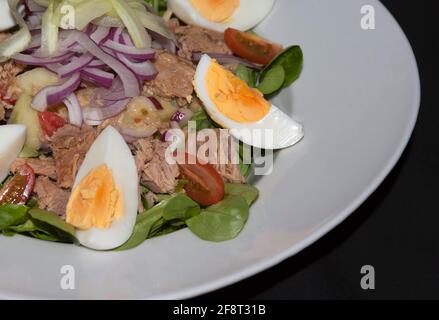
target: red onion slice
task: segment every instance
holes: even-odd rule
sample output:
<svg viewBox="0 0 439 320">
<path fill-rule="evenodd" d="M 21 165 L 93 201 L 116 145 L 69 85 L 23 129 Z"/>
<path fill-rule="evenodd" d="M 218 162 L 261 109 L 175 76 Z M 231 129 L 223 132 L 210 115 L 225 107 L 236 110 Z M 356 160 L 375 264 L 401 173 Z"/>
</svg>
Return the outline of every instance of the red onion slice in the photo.
<svg viewBox="0 0 439 320">
<path fill-rule="evenodd" d="M 193 112 L 191 110 L 187 109 L 181 109 L 177 111 L 176 111 L 170 120 L 171 120 L 171 125 L 172 127 L 172 122 L 174 122 L 178 123 L 180 127 L 182 127 L 186 126 L 189 121 L 192 117 L 193 116 Z"/>
<path fill-rule="evenodd" d="M 82 110 L 76 95 L 73 93 L 63 100 L 64 104 L 68 107 L 69 120 L 71 124 L 79 127 L 83 124 L 83 119 Z"/>
<path fill-rule="evenodd" d="M 62 78 L 72 75 L 72 74 L 80 71 L 90 63 L 94 58 L 93 54 L 87 53 L 83 55 L 82 56 L 73 58 L 68 64 L 64 65 L 57 70 L 58 75 Z"/>
<path fill-rule="evenodd" d="M 100 60 L 106 64 L 117 73 L 120 77 L 122 81 L 124 88 L 125 92 L 125 96 L 130 97 L 135 97 L 140 95 L 140 90 L 139 83 L 134 73 L 130 70 L 122 63 L 116 59 L 99 48 L 97 44 L 92 41 L 87 35 L 81 32 L 74 30 L 76 31 L 68 31 L 70 32 L 78 37 L 77 40 L 79 44 L 96 57 Z"/>
<path fill-rule="evenodd" d="M 102 68 L 106 66 L 106 64 L 99 60 L 97 59 L 95 59 L 91 61 L 87 66 L 89 68 Z"/>
<path fill-rule="evenodd" d="M 90 37 L 95 43 L 100 44 L 110 39 L 111 33 L 111 28 L 106 27 L 98 26 L 96 30 L 90 35 Z"/>
<path fill-rule="evenodd" d="M 246 66 L 250 68 L 258 70 L 261 70 L 265 67 L 261 65 L 253 63 L 249 61 L 233 55 L 228 54 L 212 53 L 205 53 L 208 55 L 212 58 L 217 60 L 218 62 L 222 64 L 233 63 L 238 63 Z M 201 58 L 204 53 L 193 53 L 192 59 L 196 62 L 199 62 Z"/>
<path fill-rule="evenodd" d="M 46 110 L 49 105 L 54 105 L 61 102 L 77 89 L 80 83 L 80 73 L 75 73 L 68 80 L 61 84 L 56 86 L 48 86 L 41 90 L 36 94 L 32 100 L 32 107 L 38 111 L 42 112 Z"/>
<path fill-rule="evenodd" d="M 90 120 L 98 121 L 107 119 L 115 116 L 119 114 L 124 111 L 126 107 L 130 100 L 131 99 L 127 98 L 122 100 L 117 101 L 103 107 L 91 107 L 87 108 L 83 111 L 85 119 Z"/>
<path fill-rule="evenodd" d="M 115 51 L 123 54 L 129 57 L 140 59 L 149 60 L 154 58 L 155 56 L 155 52 L 154 50 L 149 48 L 143 49 L 139 49 L 135 47 L 130 46 L 119 43 L 112 40 L 108 40 L 102 45 L 104 46 Z"/>
<path fill-rule="evenodd" d="M 101 70 L 97 68 L 88 68 L 88 67 L 81 70 L 81 75 L 84 79 L 107 88 L 111 88 L 114 78 L 114 74 Z"/>
<path fill-rule="evenodd" d="M 176 54 L 177 52 L 177 46 L 175 42 L 157 33 L 150 30 L 149 31 L 153 39 L 163 48 L 167 50 L 169 52 L 173 54 Z"/>
<path fill-rule="evenodd" d="M 141 80 L 146 81 L 150 81 L 155 79 L 158 73 L 156 69 L 153 64 L 149 61 L 139 62 L 139 63 L 131 61 L 131 60 L 126 57 L 122 54 L 118 53 L 116 53 L 117 58 L 123 63 L 138 76 Z"/>
<path fill-rule="evenodd" d="M 18 63 L 26 65 L 39 66 L 44 66 L 50 64 L 62 62 L 71 57 L 75 54 L 73 53 L 66 53 L 59 56 L 48 58 L 43 58 L 35 57 L 32 55 L 30 55 L 18 53 L 13 56 L 12 59 Z"/>
</svg>

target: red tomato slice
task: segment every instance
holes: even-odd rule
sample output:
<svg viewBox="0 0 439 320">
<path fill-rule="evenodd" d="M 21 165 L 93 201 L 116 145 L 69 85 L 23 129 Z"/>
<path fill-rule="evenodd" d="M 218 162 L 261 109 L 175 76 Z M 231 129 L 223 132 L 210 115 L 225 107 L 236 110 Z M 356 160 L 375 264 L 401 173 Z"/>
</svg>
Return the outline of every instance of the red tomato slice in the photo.
<svg viewBox="0 0 439 320">
<path fill-rule="evenodd" d="M 64 119 L 53 112 L 40 112 L 39 115 L 40 124 L 42 129 L 46 136 L 51 137 L 59 128 L 63 127 L 66 123 Z"/>
<path fill-rule="evenodd" d="M 22 205 L 26 203 L 30 196 L 32 192 L 35 182 L 35 175 L 33 169 L 29 165 L 25 164 L 19 168 L 17 172 L 3 187 L 0 191 L 0 205 L 5 204 L 13 204 Z"/>
<path fill-rule="evenodd" d="M 268 41 L 255 35 L 237 30 L 232 28 L 227 28 L 224 34 L 225 42 L 232 51 L 235 54 L 252 62 L 264 65 L 268 64 L 283 50 L 282 46 Z"/>
<path fill-rule="evenodd" d="M 193 200 L 203 206 L 207 206 L 215 204 L 222 200 L 224 198 L 225 190 L 224 182 L 222 178 L 212 165 L 208 164 L 201 164 L 197 160 L 195 164 L 190 164 L 187 160 L 185 164 L 179 164 L 181 174 L 182 178 L 188 181 L 184 188 L 188 196 Z M 186 159 L 189 158 L 187 154 Z"/>
</svg>

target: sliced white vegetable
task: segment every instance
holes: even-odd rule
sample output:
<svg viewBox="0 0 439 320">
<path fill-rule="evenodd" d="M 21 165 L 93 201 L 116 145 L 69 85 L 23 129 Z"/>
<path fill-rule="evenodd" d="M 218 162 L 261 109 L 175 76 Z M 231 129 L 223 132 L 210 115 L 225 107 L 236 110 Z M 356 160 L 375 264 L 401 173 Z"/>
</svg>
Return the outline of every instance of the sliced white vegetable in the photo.
<svg viewBox="0 0 439 320">
<path fill-rule="evenodd" d="M 9 173 L 10 166 L 11 166 L 18 156 L 24 145 L 26 137 L 26 126 L 22 125 L 2 125 L 0 128 L 0 137 L 2 137 L 0 140 L 0 183 L 6 178 Z"/>
</svg>

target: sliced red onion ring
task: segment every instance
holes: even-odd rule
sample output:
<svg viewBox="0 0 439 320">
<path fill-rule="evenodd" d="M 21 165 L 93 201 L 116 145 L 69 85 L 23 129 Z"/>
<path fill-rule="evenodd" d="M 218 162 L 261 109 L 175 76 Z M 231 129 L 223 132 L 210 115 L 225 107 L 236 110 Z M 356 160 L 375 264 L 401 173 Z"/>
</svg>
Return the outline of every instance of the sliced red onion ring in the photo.
<svg viewBox="0 0 439 320">
<path fill-rule="evenodd" d="M 150 81 L 155 79 L 158 73 L 156 69 L 153 64 L 149 61 L 139 62 L 134 62 L 129 59 L 122 54 L 118 53 L 116 53 L 117 58 L 123 63 L 138 76 L 141 80 L 146 81 Z"/>
<path fill-rule="evenodd" d="M 72 74 L 80 71 L 90 63 L 94 58 L 93 54 L 87 53 L 79 57 L 76 57 L 71 60 L 68 64 L 64 65 L 57 70 L 58 75 L 63 78 L 72 75 Z"/>
<path fill-rule="evenodd" d="M 71 30 L 72 36 L 77 36 L 77 40 L 79 44 L 96 57 L 100 60 L 106 64 L 117 73 L 120 77 L 122 81 L 124 88 L 125 92 L 125 96 L 130 97 L 135 97 L 140 95 L 140 90 L 139 83 L 134 73 L 130 70 L 122 63 L 110 55 L 106 53 L 102 50 L 85 34 L 81 32 L 75 30 Z"/>
<path fill-rule="evenodd" d="M 136 129 L 132 128 L 121 128 L 120 132 L 124 135 L 126 135 L 135 138 L 145 138 L 153 136 L 158 130 L 157 127 L 153 126 L 148 126 L 148 127 Z"/>
<path fill-rule="evenodd" d="M 177 52 L 177 46 L 175 42 L 157 33 L 150 30 L 149 31 L 149 32 L 154 40 L 163 48 L 167 50 L 169 52 L 173 54 L 176 54 Z"/>
<path fill-rule="evenodd" d="M 155 56 L 155 52 L 153 49 L 147 48 L 143 49 L 139 49 L 135 47 L 130 46 L 119 43 L 112 40 L 108 40 L 102 45 L 104 46 L 115 51 L 123 54 L 129 57 L 140 59 L 149 60 L 154 58 Z"/>
<path fill-rule="evenodd" d="M 223 64 L 232 63 L 238 63 L 246 66 L 250 68 L 258 70 L 263 70 L 264 66 L 257 64 L 253 63 L 249 61 L 233 55 L 228 54 L 212 53 L 207 53 L 211 58 L 216 59 L 219 63 Z M 192 59 L 196 62 L 199 62 L 201 58 L 204 53 L 193 53 Z"/>
<path fill-rule="evenodd" d="M 76 95 L 73 93 L 63 100 L 64 104 L 68 107 L 69 120 L 71 124 L 79 127 L 83 124 L 83 119 L 82 110 Z"/>
<path fill-rule="evenodd" d="M 115 116 L 119 114 L 124 111 L 126 107 L 130 100 L 131 99 L 127 98 L 122 100 L 117 101 L 103 107 L 92 107 L 86 108 L 83 112 L 85 119 L 90 120 L 98 121 L 107 119 Z"/>
<path fill-rule="evenodd" d="M 107 41 L 111 36 L 111 28 L 106 27 L 98 26 L 96 30 L 90 35 L 90 37 L 95 43 L 100 44 L 103 42 Z"/>
<path fill-rule="evenodd" d="M 114 79 L 114 74 L 102 70 L 97 68 L 88 68 L 88 67 L 81 70 L 81 76 L 87 80 L 104 87 L 109 88 L 111 87 Z"/>
<path fill-rule="evenodd" d="M 106 66 L 106 64 L 99 60 L 97 59 L 95 59 L 91 61 L 87 66 L 89 68 L 102 68 Z"/>
<path fill-rule="evenodd" d="M 61 102 L 77 89 L 80 83 L 80 74 L 75 72 L 68 80 L 61 84 L 56 86 L 50 86 L 46 87 L 38 92 L 34 97 L 32 101 L 32 107 L 38 111 L 42 112 L 46 110 L 49 105 L 54 105 Z"/>
<path fill-rule="evenodd" d="M 191 110 L 187 109 L 181 109 L 177 111 L 176 111 L 170 120 L 171 120 L 171 125 L 172 127 L 172 122 L 174 122 L 178 123 L 180 127 L 183 127 L 187 125 L 188 121 L 192 118 L 193 114 L 193 113 Z"/>
<path fill-rule="evenodd" d="M 45 7 L 38 5 L 35 1 L 31 0 L 26 0 L 25 3 L 26 6 L 29 11 L 33 13 L 38 12 L 43 12 L 47 9 Z"/>
<path fill-rule="evenodd" d="M 62 62 L 71 57 L 75 54 L 73 53 L 68 53 L 57 56 L 56 57 L 46 58 L 35 57 L 32 55 L 18 53 L 13 56 L 12 59 L 20 64 L 38 66 L 44 66 L 50 64 Z"/>
</svg>

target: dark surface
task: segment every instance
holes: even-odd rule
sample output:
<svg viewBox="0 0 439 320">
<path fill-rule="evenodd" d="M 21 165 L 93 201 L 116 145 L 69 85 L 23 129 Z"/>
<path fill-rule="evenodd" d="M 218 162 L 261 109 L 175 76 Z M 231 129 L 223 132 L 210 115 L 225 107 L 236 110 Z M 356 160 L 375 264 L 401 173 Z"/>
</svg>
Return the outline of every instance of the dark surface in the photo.
<svg viewBox="0 0 439 320">
<path fill-rule="evenodd" d="M 422 103 L 417 125 L 410 143 L 398 164 L 382 185 L 363 205 L 342 224 L 312 246 L 274 268 L 234 285 L 201 297 L 209 299 L 253 298 L 258 299 L 439 299 L 439 293 L 439 189 L 438 185 L 439 171 L 439 105 L 435 95 L 439 93 L 438 60 L 439 23 L 433 7 L 434 1 L 415 1 L 388 0 L 382 1 L 402 26 L 414 49 L 418 62 L 422 84 Z M 363 291 L 360 286 L 360 270 L 363 265 L 373 265 L 376 273 L 376 290 Z"/>
</svg>

